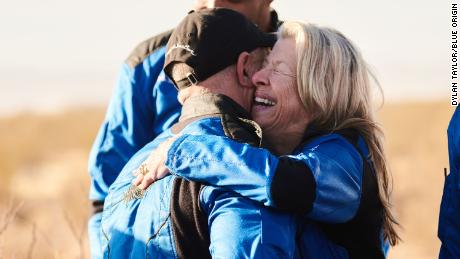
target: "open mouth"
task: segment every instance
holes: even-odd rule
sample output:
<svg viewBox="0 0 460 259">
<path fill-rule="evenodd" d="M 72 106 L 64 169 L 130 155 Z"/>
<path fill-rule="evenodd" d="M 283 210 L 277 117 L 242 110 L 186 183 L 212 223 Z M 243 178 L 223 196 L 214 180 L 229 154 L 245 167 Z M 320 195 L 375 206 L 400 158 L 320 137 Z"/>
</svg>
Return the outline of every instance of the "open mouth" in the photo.
<svg viewBox="0 0 460 259">
<path fill-rule="evenodd" d="M 254 100 L 254 105 L 270 106 L 274 106 L 276 104 L 275 102 L 268 99 L 259 97 L 255 97 Z"/>
</svg>

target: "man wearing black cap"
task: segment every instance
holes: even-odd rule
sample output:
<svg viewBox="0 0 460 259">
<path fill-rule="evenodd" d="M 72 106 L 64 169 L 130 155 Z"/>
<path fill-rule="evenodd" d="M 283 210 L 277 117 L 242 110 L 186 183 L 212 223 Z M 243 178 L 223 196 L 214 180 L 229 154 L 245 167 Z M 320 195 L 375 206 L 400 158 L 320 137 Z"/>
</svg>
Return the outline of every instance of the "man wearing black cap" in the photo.
<svg viewBox="0 0 460 259">
<path fill-rule="evenodd" d="M 102 232 L 104 236 L 104 256 L 122 258 L 152 257 L 157 258 L 258 258 L 292 258 L 295 248 L 294 240 L 295 230 L 294 218 L 286 214 L 276 213 L 236 194 L 217 187 L 206 186 L 171 175 L 159 180 L 144 192 L 131 186 L 131 182 L 134 178 L 131 172 L 145 173 L 142 164 L 153 150 L 180 134 L 193 134 L 226 136 L 235 140 L 258 146 L 261 140 L 260 129 L 256 123 L 250 120 L 248 114 L 253 98 L 253 86 L 250 78 L 260 66 L 263 59 L 264 47 L 271 47 L 276 40 L 274 35 L 264 33 L 238 13 L 227 9 L 209 9 L 189 14 L 174 31 L 167 45 L 165 71 L 179 90 L 179 100 L 183 105 L 179 121 L 132 157 L 110 188 L 104 207 L 102 219 Z"/>
<path fill-rule="evenodd" d="M 135 153 L 165 130 L 169 128 L 176 122 L 180 115 L 181 107 L 177 100 L 177 91 L 162 70 L 165 58 L 165 46 L 170 36 L 172 31 L 168 31 L 150 38 L 137 46 L 123 64 L 107 113 L 92 148 L 89 160 L 89 168 L 91 179 L 90 198 L 92 202 L 94 215 L 90 218 L 89 227 L 90 242 L 92 247 L 99 247 L 101 210 L 109 188 L 127 162 Z M 196 0 L 194 10 L 216 7 L 225 7 L 242 13 L 264 31 L 275 31 L 279 24 L 276 12 L 270 9 L 271 0 Z M 92 248 L 92 258 L 100 257 L 100 252 Z"/>
</svg>

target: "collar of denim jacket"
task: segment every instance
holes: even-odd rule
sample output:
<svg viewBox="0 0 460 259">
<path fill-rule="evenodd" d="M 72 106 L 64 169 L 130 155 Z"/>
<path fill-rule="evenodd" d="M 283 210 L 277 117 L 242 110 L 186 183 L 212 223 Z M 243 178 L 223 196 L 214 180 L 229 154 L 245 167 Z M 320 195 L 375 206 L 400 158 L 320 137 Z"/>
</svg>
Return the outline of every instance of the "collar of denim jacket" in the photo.
<svg viewBox="0 0 460 259">
<path fill-rule="evenodd" d="M 200 95 L 190 97 L 184 102 L 181 115 L 178 121 L 183 121 L 192 118 L 202 116 L 225 114 L 245 119 L 250 119 L 250 113 L 241 106 L 230 98 L 226 96 L 221 94 L 209 93 L 205 93 Z"/>
</svg>

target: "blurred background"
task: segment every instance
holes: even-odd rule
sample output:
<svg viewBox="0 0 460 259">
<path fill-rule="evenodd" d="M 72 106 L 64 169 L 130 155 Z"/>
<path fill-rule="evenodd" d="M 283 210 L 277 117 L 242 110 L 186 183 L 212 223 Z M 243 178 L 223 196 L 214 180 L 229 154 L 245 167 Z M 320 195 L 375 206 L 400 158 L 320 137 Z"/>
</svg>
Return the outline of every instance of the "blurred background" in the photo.
<svg viewBox="0 0 460 259">
<path fill-rule="evenodd" d="M 88 258 L 86 231 L 86 221 L 89 214 L 87 160 L 89 151 L 105 112 L 121 64 L 135 46 L 144 39 L 173 27 L 193 5 L 193 0 L 171 0 L 167 1 L 139 0 L 135 1 L 109 0 L 90 1 L 50 0 L 37 1 L 16 0 L 0 2 L 0 258 Z M 272 5 L 283 20 L 302 20 L 337 28 L 354 41 L 374 71 L 384 90 L 385 101 L 378 115 L 386 135 L 386 146 L 394 180 L 394 208 L 402 226 L 400 230 L 403 242 L 391 250 L 389 258 L 436 258 L 440 245 L 436 235 L 440 200 L 444 179 L 444 168 L 448 168 L 446 129 L 453 110 L 449 103 L 450 97 L 450 3 L 438 1 L 405 1 L 325 0 L 321 1 L 275 0 Z"/>
</svg>

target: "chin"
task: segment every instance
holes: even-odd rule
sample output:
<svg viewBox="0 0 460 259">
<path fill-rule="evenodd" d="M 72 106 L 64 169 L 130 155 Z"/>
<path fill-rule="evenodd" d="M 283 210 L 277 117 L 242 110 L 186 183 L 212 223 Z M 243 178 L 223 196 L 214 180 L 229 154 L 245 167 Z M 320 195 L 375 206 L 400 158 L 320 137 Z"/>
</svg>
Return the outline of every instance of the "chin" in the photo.
<svg viewBox="0 0 460 259">
<path fill-rule="evenodd" d="M 253 120 L 263 129 L 267 127 L 268 122 L 266 121 L 264 116 L 258 116 L 257 114 L 253 113 L 251 115 Z"/>
</svg>

